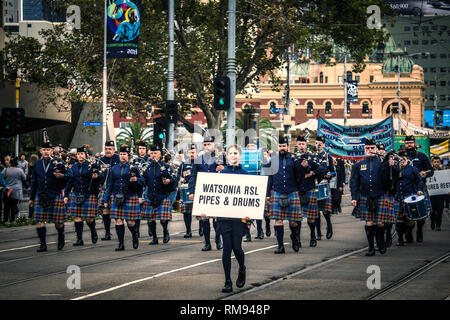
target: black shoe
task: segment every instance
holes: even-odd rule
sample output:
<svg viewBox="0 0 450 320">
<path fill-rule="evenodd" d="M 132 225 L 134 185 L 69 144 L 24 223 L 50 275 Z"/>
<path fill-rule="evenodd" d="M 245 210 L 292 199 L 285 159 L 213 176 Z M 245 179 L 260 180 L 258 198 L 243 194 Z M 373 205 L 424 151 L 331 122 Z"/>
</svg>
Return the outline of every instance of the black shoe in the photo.
<svg viewBox="0 0 450 320">
<path fill-rule="evenodd" d="M 245 239 L 244 238 L 243 242 L 251 242 L 252 241 L 251 236 L 252 235 L 247 235 Z"/>
<path fill-rule="evenodd" d="M 387 248 L 383 246 L 383 247 L 379 249 L 379 251 L 381 254 L 385 254 L 387 250 Z"/>
<path fill-rule="evenodd" d="M 150 243 L 149 241 L 149 245 L 157 245 L 158 243 L 158 239 L 157 238 L 153 238 L 153 239 Z"/>
<path fill-rule="evenodd" d="M 62 250 L 64 248 L 65 244 L 65 238 L 64 231 L 62 234 L 58 236 L 58 241 L 57 248 L 58 250 Z"/>
<path fill-rule="evenodd" d="M 116 250 L 114 251 L 123 251 L 125 250 L 124 243 L 119 243 L 118 247 L 114 249 Z"/>
<path fill-rule="evenodd" d="M 327 226 L 326 239 L 331 239 L 333 235 L 333 233 L 332 226 L 328 227 Z"/>
<path fill-rule="evenodd" d="M 220 237 L 217 239 L 216 237 L 216 246 L 217 250 L 221 250 L 223 247 L 222 243 L 220 239 Z"/>
<path fill-rule="evenodd" d="M 98 235 L 96 231 L 94 230 L 95 231 L 91 232 L 91 240 L 93 244 L 96 244 L 98 240 Z"/>
<path fill-rule="evenodd" d="M 192 237 L 192 233 L 190 231 L 188 234 L 187 232 L 184 236 L 184 238 L 191 238 Z"/>
<path fill-rule="evenodd" d="M 102 241 L 107 241 L 111 240 L 111 234 L 106 234 L 105 237 L 101 238 Z"/>
<path fill-rule="evenodd" d="M 166 232 L 165 234 L 164 232 L 163 243 L 166 243 L 170 241 L 170 237 L 169 232 Z"/>
<path fill-rule="evenodd" d="M 201 250 L 202 251 L 211 251 L 212 249 L 210 244 L 206 244 Z"/>
<path fill-rule="evenodd" d="M 290 237 L 292 241 L 292 247 L 295 252 L 298 252 L 299 251 L 299 247 L 298 242 L 299 242 L 296 236 L 296 235 L 291 233 Z"/>
<path fill-rule="evenodd" d="M 310 247 L 315 247 L 317 246 L 317 242 L 315 237 L 313 238 L 311 238 L 310 241 Z"/>
<path fill-rule="evenodd" d="M 225 283 L 225 284 L 222 290 L 223 293 L 229 293 L 233 291 L 232 288 L 232 282 L 231 280 L 227 280 Z"/>
<path fill-rule="evenodd" d="M 370 249 L 372 250 L 368 249 L 370 250 L 366 253 L 366 256 L 375 256 L 375 249 Z"/>
<path fill-rule="evenodd" d="M 35 251 L 40 252 L 45 252 L 47 251 L 47 247 L 46 244 L 41 243 L 40 247 Z"/>
<path fill-rule="evenodd" d="M 83 246 L 84 244 L 83 240 L 81 239 L 77 239 L 77 240 L 74 244 L 73 242 L 73 246 Z"/>
<path fill-rule="evenodd" d="M 285 249 L 284 246 L 280 246 L 282 247 L 278 247 L 274 252 L 276 254 L 278 254 L 285 253 Z"/>
<path fill-rule="evenodd" d="M 436 227 L 436 231 L 441 231 L 441 227 Z"/>
<path fill-rule="evenodd" d="M 238 288 L 242 288 L 245 284 L 246 278 L 246 270 L 244 269 L 243 271 L 239 270 L 239 272 L 238 277 L 236 281 L 236 285 Z"/>
<path fill-rule="evenodd" d="M 271 236 L 271 232 L 270 227 L 266 227 L 266 236 L 269 237 Z"/>
<path fill-rule="evenodd" d="M 133 249 L 137 249 L 139 245 L 139 240 L 137 232 L 134 234 L 133 235 L 132 243 L 133 245 Z"/>
<path fill-rule="evenodd" d="M 316 240 L 319 241 L 321 240 L 321 236 L 323 235 L 319 234 L 316 236 Z"/>
</svg>

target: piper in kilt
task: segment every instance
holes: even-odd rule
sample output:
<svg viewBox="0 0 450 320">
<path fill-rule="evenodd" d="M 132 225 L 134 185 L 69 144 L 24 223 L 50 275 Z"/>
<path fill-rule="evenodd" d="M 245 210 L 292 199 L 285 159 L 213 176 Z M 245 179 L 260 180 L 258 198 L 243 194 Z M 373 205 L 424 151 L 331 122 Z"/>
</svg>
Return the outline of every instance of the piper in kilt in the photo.
<svg viewBox="0 0 450 320">
<path fill-rule="evenodd" d="M 275 221 L 274 229 L 278 244 L 278 248 L 274 251 L 277 254 L 285 253 L 284 243 L 283 245 L 284 230 L 283 221 L 288 219 L 291 232 L 292 247 L 295 252 L 298 252 L 300 247 L 300 225 L 302 219 L 300 203 L 298 191 L 298 187 L 301 183 L 305 175 L 303 168 L 293 154 L 288 152 L 288 139 L 283 136 L 279 136 L 278 153 L 272 156 L 270 162 L 270 168 L 266 169 L 269 176 L 266 197 L 266 202 L 270 202 L 271 190 L 273 189 L 272 217 Z"/>
<path fill-rule="evenodd" d="M 304 171 L 304 179 L 299 188 L 303 216 L 307 216 L 307 222 L 310 229 L 310 247 L 317 247 L 317 239 L 315 233 L 316 225 L 316 221 L 320 214 L 315 191 L 315 179 L 321 180 L 327 174 L 327 168 L 314 160 L 314 156 L 307 151 L 307 142 L 303 136 L 297 136 L 297 157 Z M 300 228 L 299 233 L 300 235 Z"/>
<path fill-rule="evenodd" d="M 120 163 L 119 156 L 115 152 L 115 145 L 114 141 L 110 140 L 105 142 L 104 151 L 104 156 L 100 158 L 100 162 L 102 165 L 102 171 L 105 176 L 105 184 L 108 179 L 111 170 L 115 165 Z M 105 230 L 105 237 L 100 240 L 105 241 L 111 240 L 111 236 L 110 227 L 111 223 L 110 208 L 110 202 L 109 206 L 105 206 L 105 196 L 106 186 L 107 185 L 103 184 L 100 191 L 98 198 L 99 198 L 99 212 L 102 216 Z"/>
<path fill-rule="evenodd" d="M 37 160 L 33 168 L 32 178 L 30 183 L 31 193 L 30 195 L 29 206 L 34 207 L 34 218 L 37 223 L 37 233 L 40 240 L 40 247 L 36 252 L 42 252 L 47 251 L 46 240 L 46 231 L 45 222 L 54 222 L 58 233 L 58 242 L 57 247 L 60 251 L 64 246 L 65 242 L 64 229 L 64 223 L 66 219 L 66 209 L 64 205 L 62 192 L 66 182 L 70 177 L 70 171 L 67 171 L 62 160 L 55 159 L 51 158 L 52 150 L 52 146 L 49 141 L 44 141 L 40 151 L 42 158 Z"/>
<path fill-rule="evenodd" d="M 141 177 L 143 173 L 143 169 L 147 164 L 150 160 L 149 156 L 147 154 L 148 151 L 147 144 L 145 141 L 140 140 L 138 143 L 138 157 L 134 158 L 132 162 L 133 165 L 138 167 L 140 171 Z M 139 239 L 140 235 L 140 221 L 142 221 L 138 219 L 137 221 L 136 219 L 136 231 Z"/>
<path fill-rule="evenodd" d="M 414 194 L 423 195 L 423 182 L 418 169 L 412 165 L 411 161 L 409 161 L 406 153 L 404 150 L 400 150 L 398 155 L 404 159 L 394 166 L 394 171 L 397 177 L 397 195 L 396 199 L 400 204 L 400 209 L 398 214 L 396 227 L 398 235 L 398 246 L 404 246 L 404 241 L 403 237 L 406 233 L 408 224 L 414 224 L 414 221 L 408 221 L 407 217 L 405 213 L 404 204 L 403 200 L 408 196 Z M 406 238 L 412 243 L 412 238 Z"/>
<path fill-rule="evenodd" d="M 224 169 L 224 165 L 225 160 L 216 152 L 214 142 L 214 136 L 208 136 L 204 138 L 203 145 L 203 154 L 195 159 L 191 173 L 191 177 L 189 180 L 189 190 L 190 192 L 189 199 L 194 201 L 194 197 L 197 174 L 199 172 L 218 172 Z M 202 230 L 205 241 L 205 245 L 202 249 L 202 251 L 211 251 L 210 234 L 210 217 L 204 216 L 201 218 Z M 215 241 L 217 250 L 221 250 L 223 246 L 220 236 L 216 231 Z M 213 219 L 213 228 L 216 230 L 217 226 L 215 219 Z"/>
<path fill-rule="evenodd" d="M 388 166 L 383 164 L 378 156 L 376 156 L 377 147 L 373 140 L 367 139 L 365 143 L 365 150 L 366 158 L 353 165 L 350 184 L 351 188 L 352 205 L 356 208 L 353 213 L 355 217 L 365 221 L 365 230 L 369 246 L 369 251 L 365 254 L 368 256 L 375 256 L 374 236 L 375 237 L 380 253 L 383 254 L 387 251 L 384 242 L 384 222 L 388 222 L 392 220 L 389 216 L 391 212 L 388 207 L 388 204 L 384 197 L 385 191 L 383 184 L 383 179 Z"/>
<path fill-rule="evenodd" d="M 422 179 L 423 184 L 423 188 L 429 210 L 431 210 L 431 203 L 430 198 L 427 191 L 426 184 L 426 178 L 434 176 L 434 170 L 427 156 L 423 153 L 417 150 L 417 146 L 415 142 L 415 137 L 412 135 L 406 137 L 404 147 L 405 147 L 406 153 L 413 166 L 417 168 Z M 426 219 L 427 218 L 417 221 L 416 242 L 423 242 L 423 227 L 425 223 Z M 413 242 L 413 238 L 412 231 L 414 227 L 414 221 L 407 222 L 407 230 L 406 237 L 408 242 Z"/>
<path fill-rule="evenodd" d="M 103 176 L 100 172 L 99 164 L 94 162 L 91 163 L 86 160 L 87 152 L 85 145 L 77 149 L 77 162 L 70 168 L 71 172 L 71 176 L 66 185 L 64 193 L 65 194 L 64 203 L 69 205 L 68 214 L 74 218 L 74 222 L 77 240 L 73 245 L 78 246 L 85 245 L 82 238 L 83 230 L 83 218 L 84 218 L 91 232 L 91 239 L 93 244 L 97 243 L 98 237 L 95 225 L 95 219 L 98 213 L 98 198 L 99 186 L 102 182 Z"/>
<path fill-rule="evenodd" d="M 195 158 L 197 157 L 196 147 L 195 144 L 191 144 L 190 150 L 188 150 L 188 154 L 189 160 L 183 163 L 181 169 L 181 175 L 180 182 L 183 184 L 189 184 L 191 177 L 191 173 Z M 183 215 L 186 229 L 186 233 L 183 238 L 192 238 L 192 231 L 191 227 L 192 221 L 192 213 L 193 203 L 192 201 L 186 202 L 181 199 L 181 211 Z"/>
<path fill-rule="evenodd" d="M 129 161 L 130 153 L 130 147 L 123 145 L 120 149 L 119 155 L 120 159 L 120 163 L 116 165 L 112 168 L 108 177 L 107 186 L 105 194 L 105 209 L 111 204 L 111 217 L 116 219 L 116 230 L 119 241 L 119 246 L 114 250 L 119 251 L 124 250 L 124 238 L 125 228 L 123 220 L 126 220 L 129 229 L 132 235 L 133 248 L 137 250 L 139 243 L 135 221 L 140 219 L 140 204 L 142 201 L 142 186 L 140 178 L 140 172 L 137 167 L 130 165 Z"/>
<path fill-rule="evenodd" d="M 328 153 L 324 151 L 325 140 L 323 136 L 316 137 L 317 162 L 328 169 L 322 182 L 327 182 L 330 187 L 330 180 L 336 176 L 336 172 L 333 161 L 332 157 Z M 321 240 L 321 224 L 320 211 L 325 218 L 327 226 L 326 238 L 330 240 L 333 234 L 331 219 L 332 206 L 331 191 L 329 197 L 323 200 L 319 200 L 318 203 L 319 215 L 315 222 L 316 222 L 317 234 L 317 240 Z M 321 182 L 318 177 L 317 182 Z"/>
<path fill-rule="evenodd" d="M 142 206 L 143 218 L 148 220 L 148 225 L 151 230 L 153 240 L 149 244 L 151 245 L 158 244 L 158 239 L 156 229 L 156 220 L 159 220 L 163 228 L 163 243 L 166 243 L 171 239 L 168 231 L 168 223 L 172 218 L 172 204 L 169 197 L 174 190 L 174 184 L 177 180 L 176 175 L 171 174 L 171 168 L 166 164 L 159 160 L 161 153 L 160 145 L 152 145 L 150 149 L 150 158 L 151 160 L 144 169 L 142 178 L 143 184 L 146 188 L 145 201 Z"/>
</svg>

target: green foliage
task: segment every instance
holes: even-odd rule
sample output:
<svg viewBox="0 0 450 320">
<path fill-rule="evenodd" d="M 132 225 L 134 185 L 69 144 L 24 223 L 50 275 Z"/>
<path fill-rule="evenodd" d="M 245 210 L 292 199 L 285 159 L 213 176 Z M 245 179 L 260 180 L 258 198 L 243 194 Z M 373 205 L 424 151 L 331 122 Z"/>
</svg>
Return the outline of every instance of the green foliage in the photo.
<svg viewBox="0 0 450 320">
<path fill-rule="evenodd" d="M 346 1 L 324 0 L 314 2 L 303 0 L 238 0 L 236 16 L 236 93 L 244 93 L 245 89 L 256 84 L 261 77 L 270 76 L 275 90 L 281 83 L 275 72 L 283 67 L 285 50 L 293 44 L 298 54 L 306 60 L 305 51 L 310 50 L 313 60 L 329 62 L 333 54 L 333 46 L 343 47 L 356 63 L 354 71 L 359 72 L 364 66 L 364 59 L 384 37 L 382 30 L 366 28 L 368 2 L 361 0 L 350 0 Z M 42 45 L 32 38 L 17 37 L 6 45 L 6 69 L 13 78 L 19 69 L 24 80 L 38 83 L 43 88 L 68 88 L 61 97 L 73 102 L 91 100 L 100 101 L 102 94 L 103 42 L 103 0 L 53 0 L 52 3 L 64 17 L 67 6 L 74 4 L 81 7 L 81 30 L 67 31 L 62 24 L 41 32 L 46 44 Z M 226 75 L 227 41 L 227 0 L 210 1 L 184 0 L 175 2 L 175 76 L 177 90 L 175 96 L 181 105 L 180 115 L 190 113 L 192 108 L 198 107 L 204 112 L 209 128 L 219 128 L 223 117 L 223 112 L 212 109 L 212 86 L 214 77 Z M 135 59 L 108 59 L 108 101 L 111 108 L 125 112 L 142 113 L 150 106 L 163 106 L 166 98 L 168 41 L 167 23 L 168 15 L 167 1 L 149 0 L 143 2 L 142 22 L 139 43 L 139 57 Z M 378 5 L 384 13 L 388 7 L 382 0 L 373 0 L 370 4 Z M 193 131 L 193 125 L 181 116 L 181 120 L 188 130 Z"/>
<path fill-rule="evenodd" d="M 127 145 L 131 145 L 131 141 L 134 140 L 135 146 L 137 145 L 138 141 L 142 141 L 142 140 L 147 142 L 147 144 L 150 144 L 151 140 L 151 136 L 152 132 L 150 131 L 145 132 L 146 128 L 143 127 L 140 122 L 136 122 L 134 123 L 130 123 L 129 127 L 122 130 L 116 137 L 117 141 L 118 141 L 118 145 L 127 144 Z"/>
</svg>

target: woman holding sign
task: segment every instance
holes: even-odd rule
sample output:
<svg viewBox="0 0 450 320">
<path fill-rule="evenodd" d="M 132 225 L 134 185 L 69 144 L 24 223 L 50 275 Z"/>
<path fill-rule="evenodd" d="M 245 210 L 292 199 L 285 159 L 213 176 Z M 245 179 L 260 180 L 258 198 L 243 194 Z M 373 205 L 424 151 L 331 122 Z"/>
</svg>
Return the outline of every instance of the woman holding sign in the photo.
<svg viewBox="0 0 450 320">
<path fill-rule="evenodd" d="M 242 288 L 244 286 L 246 278 L 246 268 L 244 264 L 244 252 L 242 248 L 242 238 L 247 227 L 247 222 L 251 220 L 246 216 L 246 220 L 234 218 L 223 218 L 217 217 L 217 233 L 222 236 L 223 242 L 223 247 L 222 260 L 225 276 L 225 285 L 221 292 L 232 292 L 231 269 L 231 252 L 233 251 L 236 258 L 239 264 L 239 272 L 236 284 L 237 288 Z M 247 171 L 243 170 L 239 162 L 241 155 L 241 148 L 237 145 L 233 145 L 228 148 L 227 155 L 227 167 L 220 173 L 239 174 L 247 174 Z"/>
</svg>

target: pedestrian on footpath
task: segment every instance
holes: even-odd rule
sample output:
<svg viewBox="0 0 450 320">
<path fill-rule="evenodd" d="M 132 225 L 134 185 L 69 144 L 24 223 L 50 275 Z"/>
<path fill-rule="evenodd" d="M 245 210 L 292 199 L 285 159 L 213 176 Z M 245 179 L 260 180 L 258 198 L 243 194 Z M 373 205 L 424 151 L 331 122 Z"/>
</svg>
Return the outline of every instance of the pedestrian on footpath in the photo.
<svg viewBox="0 0 450 320">
<path fill-rule="evenodd" d="M 18 163 L 18 158 L 16 157 L 11 160 L 9 168 L 5 168 L 2 172 L 3 177 L 6 181 L 6 183 L 12 190 L 9 196 L 5 197 L 5 223 L 8 222 L 8 216 L 9 218 L 9 224 L 14 222 L 19 211 L 18 208 L 18 204 L 23 198 L 23 186 L 26 181 L 26 177 L 24 171 L 20 168 L 17 167 Z"/>
</svg>

